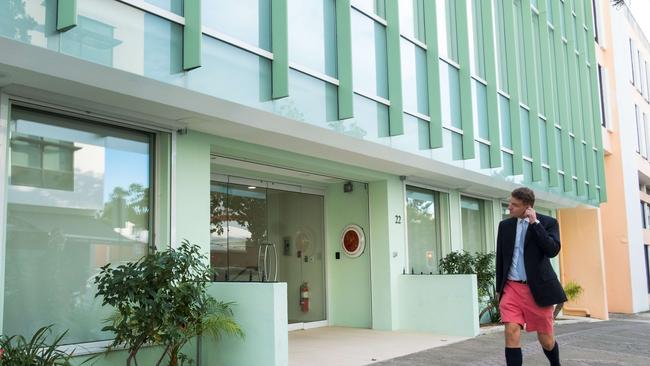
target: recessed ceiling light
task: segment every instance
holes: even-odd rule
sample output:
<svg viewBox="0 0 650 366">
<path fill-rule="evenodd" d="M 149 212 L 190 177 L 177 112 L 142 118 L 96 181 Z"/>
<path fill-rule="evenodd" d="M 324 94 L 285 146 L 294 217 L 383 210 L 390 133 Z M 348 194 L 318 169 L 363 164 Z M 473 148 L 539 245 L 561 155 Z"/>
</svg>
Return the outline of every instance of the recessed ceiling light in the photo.
<svg viewBox="0 0 650 366">
<path fill-rule="evenodd" d="M 258 187 L 252 186 L 248 186 L 248 189 L 252 190 L 257 188 Z"/>
</svg>

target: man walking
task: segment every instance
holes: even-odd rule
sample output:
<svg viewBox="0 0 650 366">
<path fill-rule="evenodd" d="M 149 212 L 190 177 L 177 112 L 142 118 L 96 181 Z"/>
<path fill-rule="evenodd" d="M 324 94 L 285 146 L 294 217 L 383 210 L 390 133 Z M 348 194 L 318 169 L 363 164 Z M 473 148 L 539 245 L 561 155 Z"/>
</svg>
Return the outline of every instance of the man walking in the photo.
<svg viewBox="0 0 650 366">
<path fill-rule="evenodd" d="M 507 366 L 522 365 L 522 356 L 520 340 L 520 330 L 525 328 L 527 332 L 537 331 L 538 339 L 551 366 L 560 366 L 559 349 L 553 333 L 553 305 L 567 301 L 566 295 L 548 259 L 554 257 L 560 252 L 559 228 L 558 223 L 554 218 L 536 213 L 534 209 L 535 195 L 531 189 L 523 187 L 512 190 L 508 208 L 511 217 L 500 222 L 497 237 L 496 282 L 502 321 L 505 325 L 505 354 Z"/>
</svg>

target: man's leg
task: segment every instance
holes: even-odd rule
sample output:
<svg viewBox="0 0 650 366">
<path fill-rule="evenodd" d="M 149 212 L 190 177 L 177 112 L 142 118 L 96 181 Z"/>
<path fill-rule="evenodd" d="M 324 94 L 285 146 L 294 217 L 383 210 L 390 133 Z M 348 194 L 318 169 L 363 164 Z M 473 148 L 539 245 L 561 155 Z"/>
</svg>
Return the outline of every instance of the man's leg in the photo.
<svg viewBox="0 0 650 366">
<path fill-rule="evenodd" d="M 559 348 L 552 333 L 542 333 L 538 332 L 538 339 L 543 349 L 544 353 L 548 359 L 551 366 L 560 366 L 559 353 Z"/>
<path fill-rule="evenodd" d="M 522 356 L 520 340 L 520 336 L 521 328 L 520 324 L 516 323 L 512 323 L 508 322 L 510 323 L 505 323 L 505 341 L 506 345 L 505 352 L 506 362 L 507 366 L 522 366 Z"/>
</svg>

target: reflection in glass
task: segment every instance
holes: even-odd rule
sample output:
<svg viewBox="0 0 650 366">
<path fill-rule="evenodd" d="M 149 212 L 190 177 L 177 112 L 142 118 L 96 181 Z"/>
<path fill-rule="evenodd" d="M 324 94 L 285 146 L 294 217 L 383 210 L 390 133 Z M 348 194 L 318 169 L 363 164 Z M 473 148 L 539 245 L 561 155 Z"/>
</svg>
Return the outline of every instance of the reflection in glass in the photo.
<svg viewBox="0 0 650 366">
<path fill-rule="evenodd" d="M 355 10 L 352 10 L 351 25 L 353 35 L 352 40 L 353 76 L 353 84 L 355 89 L 372 96 L 379 96 L 388 99 L 387 68 L 386 33 L 385 27 L 372 19 Z"/>
<path fill-rule="evenodd" d="M 336 31 L 335 0 L 315 1 L 289 0 L 288 5 L 289 60 L 313 70 L 337 78 L 336 41 Z"/>
<path fill-rule="evenodd" d="M 410 186 L 407 186 L 406 190 L 407 198 L 407 217 L 409 273 L 421 274 L 438 273 L 438 265 L 443 253 L 443 226 L 445 222 L 441 212 L 449 212 L 441 204 L 441 196 L 445 195 L 438 192 Z"/>
<path fill-rule="evenodd" d="M 203 25 L 252 45 L 266 50 L 271 51 L 271 0 L 210 0 L 201 2 L 202 8 L 201 12 Z"/>
<path fill-rule="evenodd" d="M 112 313 L 112 309 L 101 306 L 101 299 L 96 299 L 93 278 L 101 266 L 137 259 L 144 255 L 150 242 L 150 159 L 151 135 L 91 123 L 13 106 L 10 127 L 11 178 L 7 191 L 6 258 L 4 297 L 3 333 L 29 335 L 42 326 L 55 323 L 55 334 L 69 329 L 64 342 L 77 343 L 109 339 L 112 335 L 101 331 L 102 321 Z"/>
<path fill-rule="evenodd" d="M 462 229 L 463 249 L 468 252 L 473 253 L 479 252 L 483 253 L 487 250 L 486 241 L 485 201 L 479 199 L 463 196 L 461 196 L 461 219 Z"/>
<path fill-rule="evenodd" d="M 408 111 L 421 113 L 428 116 L 428 102 L 427 73 L 426 54 L 425 50 L 404 39 L 401 39 L 401 67 L 403 87 L 403 97 L 404 109 Z"/>
</svg>

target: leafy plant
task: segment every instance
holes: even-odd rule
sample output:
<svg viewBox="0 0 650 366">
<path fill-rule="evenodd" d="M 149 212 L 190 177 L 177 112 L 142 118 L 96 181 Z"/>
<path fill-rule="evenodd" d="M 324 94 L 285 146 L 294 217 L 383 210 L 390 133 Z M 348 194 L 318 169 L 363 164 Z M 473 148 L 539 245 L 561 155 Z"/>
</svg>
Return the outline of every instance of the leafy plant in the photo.
<svg viewBox="0 0 650 366">
<path fill-rule="evenodd" d="M 496 297 L 495 276 L 495 252 L 481 253 L 478 252 L 473 255 L 465 251 L 456 251 L 450 253 L 440 260 L 440 265 L 441 273 L 446 274 L 476 274 L 479 303 L 485 304 L 478 317 L 482 318 L 485 313 L 488 313 L 491 322 L 498 322 L 500 318 L 498 303 L 498 298 Z"/>
<path fill-rule="evenodd" d="M 191 338 L 206 333 L 218 339 L 224 333 L 243 337 L 243 331 L 233 318 L 232 303 L 220 302 L 206 294 L 207 285 L 213 275 L 199 247 L 184 240 L 180 247 L 150 254 L 135 262 L 130 262 L 113 268 L 108 265 L 101 268 L 101 273 L 94 279 L 98 289 L 96 296 L 103 296 L 103 305 L 115 306 L 116 311 L 115 315 L 106 321 L 110 324 L 102 330 L 114 332 L 115 338 L 108 350 L 118 347 L 125 347 L 128 351 L 127 365 L 137 364 L 137 354 L 145 344 L 163 344 L 164 350 L 156 365 L 161 365 L 166 357 L 170 366 L 183 365 L 192 361 L 181 350 Z"/>
<path fill-rule="evenodd" d="M 21 335 L 8 336 L 4 335 L 0 336 L 0 365 L 19 365 L 42 366 L 66 366 L 70 365 L 71 354 L 60 350 L 61 342 L 67 331 L 55 337 L 50 344 L 47 340 L 52 332 L 53 325 L 48 325 L 37 330 L 29 341 Z"/>
<path fill-rule="evenodd" d="M 568 281 L 564 287 L 564 290 L 568 300 L 572 301 L 576 299 L 583 293 L 583 289 L 577 282 L 573 281 Z M 554 312 L 554 318 L 556 318 L 563 307 L 565 303 L 561 303 L 556 305 Z"/>
</svg>

